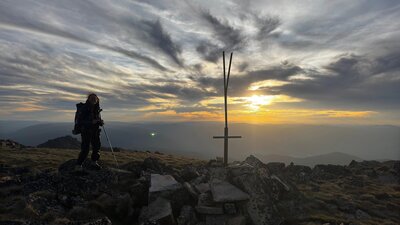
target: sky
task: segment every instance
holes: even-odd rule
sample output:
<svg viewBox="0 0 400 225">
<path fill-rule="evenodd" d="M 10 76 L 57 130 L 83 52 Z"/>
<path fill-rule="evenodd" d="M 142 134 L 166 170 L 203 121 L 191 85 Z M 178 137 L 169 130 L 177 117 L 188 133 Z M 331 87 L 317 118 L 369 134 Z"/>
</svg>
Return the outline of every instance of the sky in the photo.
<svg viewBox="0 0 400 225">
<path fill-rule="evenodd" d="M 400 1 L 391 0 L 373 1 L 356 0 L 316 1 L 268 1 L 264 0 L 206 1 L 173 0 L 161 1 L 107 0 L 1 0 L 0 5 L 0 120 L 73 121 L 76 103 L 85 101 L 87 94 L 93 92 L 99 95 L 104 119 L 116 121 L 221 121 L 223 117 L 223 84 L 222 51 L 226 51 L 227 57 L 233 51 L 233 57 L 229 87 L 229 120 L 233 122 L 286 124 L 381 124 L 400 125 L 400 22 Z"/>
</svg>

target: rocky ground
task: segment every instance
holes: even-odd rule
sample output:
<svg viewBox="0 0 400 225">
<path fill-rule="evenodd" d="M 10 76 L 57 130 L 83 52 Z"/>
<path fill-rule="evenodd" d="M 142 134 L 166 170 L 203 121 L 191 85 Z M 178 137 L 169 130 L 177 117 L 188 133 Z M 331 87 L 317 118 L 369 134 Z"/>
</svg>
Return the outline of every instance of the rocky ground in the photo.
<svg viewBox="0 0 400 225">
<path fill-rule="evenodd" d="M 86 162 L 83 171 L 74 171 L 75 160 L 64 157 L 50 165 L 39 167 L 32 163 L 25 165 L 23 160 L 10 160 L 23 154 L 38 154 L 35 149 L 21 151 L 0 149 L 0 224 L 133 224 L 218 225 L 223 224 L 236 225 L 253 224 L 257 225 L 296 224 L 400 224 L 400 165 L 400 161 L 377 162 L 373 161 L 353 162 L 348 166 L 318 165 L 313 168 L 296 165 L 285 165 L 281 163 L 263 163 L 253 156 L 249 156 L 244 161 L 231 163 L 228 167 L 223 167 L 222 162 L 215 160 L 207 162 L 164 155 L 145 153 L 116 153 L 125 155 L 118 169 L 112 166 L 110 155 L 104 158 L 102 170 L 93 169 L 90 161 Z M 56 155 L 68 150 L 57 150 Z M 47 156 L 54 154 L 48 149 Z M 137 154 L 136 161 L 131 154 Z"/>
</svg>

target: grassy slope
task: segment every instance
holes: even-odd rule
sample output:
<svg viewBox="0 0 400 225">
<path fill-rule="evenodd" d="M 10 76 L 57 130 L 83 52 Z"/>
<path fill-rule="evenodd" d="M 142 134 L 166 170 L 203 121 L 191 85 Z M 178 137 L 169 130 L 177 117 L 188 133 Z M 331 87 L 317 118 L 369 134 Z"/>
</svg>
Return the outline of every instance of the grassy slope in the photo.
<svg viewBox="0 0 400 225">
<path fill-rule="evenodd" d="M 32 148 L 25 149 L 0 149 L 0 164 L 19 166 L 26 166 L 39 169 L 57 169 L 60 164 L 70 159 L 77 158 L 79 152 L 78 150 L 60 149 Z M 162 154 L 147 152 L 137 152 L 124 150 L 120 152 L 115 152 L 117 160 L 120 165 L 134 161 L 142 161 L 146 158 L 151 157 L 159 158 L 163 162 L 178 168 L 188 164 L 197 164 L 205 162 L 201 160 L 181 156 Z M 101 152 L 101 156 L 100 160 L 107 165 L 115 165 L 114 159 L 111 152 Z M 88 157 L 90 159 L 90 152 Z"/>
</svg>

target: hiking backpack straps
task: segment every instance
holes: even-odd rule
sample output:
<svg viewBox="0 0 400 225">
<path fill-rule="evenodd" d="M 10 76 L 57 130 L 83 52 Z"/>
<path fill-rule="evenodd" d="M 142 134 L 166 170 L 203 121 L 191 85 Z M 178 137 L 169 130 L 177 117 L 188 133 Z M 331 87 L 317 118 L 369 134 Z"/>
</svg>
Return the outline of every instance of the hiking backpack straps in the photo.
<svg viewBox="0 0 400 225">
<path fill-rule="evenodd" d="M 81 122 L 82 116 L 82 110 L 84 105 L 85 104 L 81 102 L 75 105 L 77 109 L 75 114 L 74 125 L 74 129 L 72 130 L 72 134 L 75 135 L 80 134 L 81 132 L 82 126 Z"/>
</svg>

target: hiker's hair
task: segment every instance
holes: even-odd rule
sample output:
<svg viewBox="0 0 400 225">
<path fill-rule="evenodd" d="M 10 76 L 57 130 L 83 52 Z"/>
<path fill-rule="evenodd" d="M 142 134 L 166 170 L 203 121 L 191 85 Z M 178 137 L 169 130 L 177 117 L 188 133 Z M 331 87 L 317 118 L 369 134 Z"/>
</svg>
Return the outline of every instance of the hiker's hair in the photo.
<svg viewBox="0 0 400 225">
<path fill-rule="evenodd" d="M 94 93 L 89 93 L 87 97 L 87 100 L 85 101 L 88 101 L 90 97 L 95 96 L 97 100 L 97 104 L 99 104 L 99 100 L 98 96 Z"/>
</svg>

